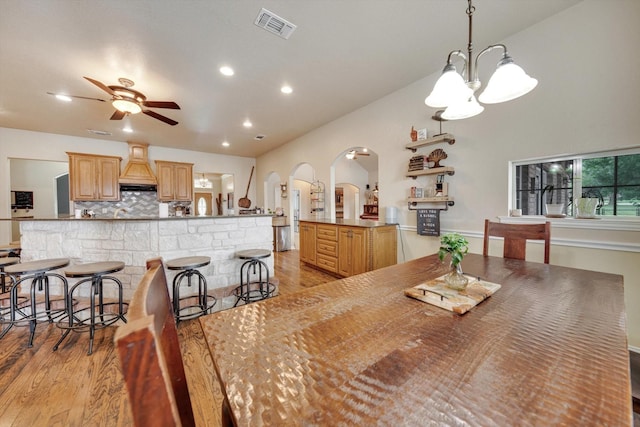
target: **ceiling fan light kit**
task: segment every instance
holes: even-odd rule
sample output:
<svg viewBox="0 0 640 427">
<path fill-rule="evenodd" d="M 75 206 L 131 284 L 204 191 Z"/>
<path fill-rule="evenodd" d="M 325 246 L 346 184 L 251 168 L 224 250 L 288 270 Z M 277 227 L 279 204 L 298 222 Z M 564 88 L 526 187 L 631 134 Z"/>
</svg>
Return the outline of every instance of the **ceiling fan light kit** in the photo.
<svg viewBox="0 0 640 427">
<path fill-rule="evenodd" d="M 141 112 L 142 108 L 135 102 L 131 100 L 125 99 L 116 99 L 112 101 L 113 107 L 122 112 L 129 114 L 137 114 Z"/>
<path fill-rule="evenodd" d="M 179 123 L 174 120 L 159 114 L 151 110 L 146 110 L 144 107 L 156 108 L 181 109 L 174 101 L 148 101 L 145 95 L 130 88 L 134 85 L 134 81 L 124 78 L 120 78 L 119 83 L 123 86 L 116 86 L 114 85 L 108 86 L 101 82 L 87 77 L 83 77 L 88 81 L 92 83 L 112 96 L 111 103 L 116 110 L 109 120 L 122 120 L 126 115 L 142 113 L 173 126 Z"/>
<path fill-rule="evenodd" d="M 448 120 L 456 120 L 472 117 L 481 113 L 485 109 L 478 102 L 489 104 L 504 102 L 520 97 L 534 89 L 539 81 L 527 75 L 521 67 L 517 66 L 509 55 L 506 46 L 502 44 L 491 45 L 483 50 L 473 60 L 472 25 L 472 18 L 475 8 L 472 4 L 472 0 L 468 0 L 467 12 L 469 23 L 469 38 L 467 50 L 468 57 L 460 50 L 450 52 L 442 74 L 425 100 L 426 105 L 436 108 L 445 108 L 441 118 Z M 485 90 L 481 93 L 477 101 L 475 93 L 482 85 L 478 77 L 478 61 L 481 56 L 495 49 L 503 49 L 503 55 Z M 464 62 L 462 75 L 458 73 L 452 61 L 454 56 L 462 58 Z"/>
</svg>

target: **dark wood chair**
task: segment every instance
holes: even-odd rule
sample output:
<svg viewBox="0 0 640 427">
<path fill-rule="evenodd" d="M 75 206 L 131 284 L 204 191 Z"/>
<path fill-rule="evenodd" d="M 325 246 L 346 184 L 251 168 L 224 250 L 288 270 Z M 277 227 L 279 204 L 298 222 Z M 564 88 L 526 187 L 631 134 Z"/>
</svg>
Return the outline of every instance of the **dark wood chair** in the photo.
<svg viewBox="0 0 640 427">
<path fill-rule="evenodd" d="M 500 237 L 504 238 L 504 244 L 503 257 L 515 259 L 524 260 L 526 253 L 526 244 L 527 240 L 544 240 L 544 263 L 549 264 L 550 244 L 550 222 L 535 224 L 509 224 L 492 222 L 486 219 L 484 229 L 484 236 L 483 255 L 488 257 L 489 243 L 489 236 Z"/>
<path fill-rule="evenodd" d="M 114 338 L 127 388 L 135 426 L 194 426 L 195 424 L 176 326 L 169 296 L 164 266 L 160 258 L 147 260 L 147 271 L 143 277 L 129 305 L 128 316 L 128 323 L 119 327 Z"/>
</svg>

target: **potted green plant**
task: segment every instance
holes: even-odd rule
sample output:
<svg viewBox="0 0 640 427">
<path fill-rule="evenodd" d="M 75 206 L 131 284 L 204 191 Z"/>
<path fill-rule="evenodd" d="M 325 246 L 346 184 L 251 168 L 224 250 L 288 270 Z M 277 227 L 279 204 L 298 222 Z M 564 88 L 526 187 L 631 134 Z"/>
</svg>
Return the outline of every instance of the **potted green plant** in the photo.
<svg viewBox="0 0 640 427">
<path fill-rule="evenodd" d="M 464 257 L 468 252 L 468 241 L 461 235 L 457 233 L 447 233 L 449 234 L 442 235 L 440 241 L 441 244 L 438 253 L 440 261 L 444 261 L 445 257 L 450 256 L 450 260 L 451 272 L 446 275 L 444 279 L 448 287 L 458 290 L 464 290 L 468 283 L 467 277 L 463 275 L 461 264 Z"/>
</svg>

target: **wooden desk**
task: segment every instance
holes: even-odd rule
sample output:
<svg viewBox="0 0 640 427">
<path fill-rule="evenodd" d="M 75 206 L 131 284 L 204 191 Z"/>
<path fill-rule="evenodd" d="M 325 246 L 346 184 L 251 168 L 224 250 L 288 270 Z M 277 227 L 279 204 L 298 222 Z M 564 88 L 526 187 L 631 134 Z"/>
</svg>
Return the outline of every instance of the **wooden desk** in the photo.
<svg viewBox="0 0 640 427">
<path fill-rule="evenodd" d="M 306 290 L 200 318 L 231 417 L 237 425 L 424 425 L 431 421 L 441 425 L 632 425 L 631 395 L 622 280 L 621 276 L 535 263 L 469 254 L 463 262 L 464 271 L 503 285 L 497 293 L 462 316 L 405 296 L 402 290 L 447 272 L 435 255 L 336 281 Z"/>
</svg>

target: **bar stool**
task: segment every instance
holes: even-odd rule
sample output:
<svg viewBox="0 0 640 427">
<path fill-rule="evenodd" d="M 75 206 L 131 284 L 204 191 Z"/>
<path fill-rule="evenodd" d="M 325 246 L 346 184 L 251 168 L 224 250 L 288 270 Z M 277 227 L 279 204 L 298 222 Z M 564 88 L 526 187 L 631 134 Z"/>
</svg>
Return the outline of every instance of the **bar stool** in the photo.
<svg viewBox="0 0 640 427">
<path fill-rule="evenodd" d="M 28 347 L 32 348 L 36 327 L 38 321 L 46 320 L 50 323 L 67 313 L 69 309 L 66 296 L 68 291 L 68 283 L 65 277 L 51 271 L 68 266 L 69 258 L 57 258 L 32 261 L 6 266 L 5 272 L 15 277 L 20 275 L 20 279 L 16 280 L 10 291 L 10 315 L 9 326 L 1 334 L 0 339 L 10 330 L 13 325 L 24 322 L 29 322 L 30 332 Z M 51 278 L 57 278 L 61 281 L 63 288 L 63 308 L 54 308 L 51 303 L 56 301 L 50 296 Z M 19 304 L 18 292 L 20 285 L 31 279 L 29 295 L 29 300 L 23 304 Z M 36 291 L 44 291 L 44 299 L 39 302 L 36 297 Z M 38 311 L 38 306 L 44 303 L 44 309 Z M 29 313 L 25 312 L 28 307 Z"/>
<path fill-rule="evenodd" d="M 69 311 L 66 316 L 57 322 L 57 326 L 64 331 L 62 335 L 53 348 L 54 352 L 71 331 L 80 332 L 89 332 L 89 346 L 88 355 L 92 354 L 95 330 L 109 326 L 120 320 L 126 323 L 124 315 L 124 307 L 128 305 L 123 300 L 123 287 L 120 280 L 110 274 L 123 270 L 125 266 L 124 262 L 116 261 L 98 262 L 74 265 L 64 270 L 66 278 L 82 278 L 71 287 L 67 296 L 67 304 Z M 90 282 L 89 306 L 73 308 L 74 294 L 82 285 Z M 117 302 L 104 302 L 104 280 L 109 280 L 115 284 L 118 294 Z M 117 305 L 117 312 L 106 311 L 109 307 Z"/>
<path fill-rule="evenodd" d="M 273 295 L 275 289 L 275 285 L 269 281 L 269 272 L 268 267 L 261 259 L 267 258 L 272 255 L 270 250 L 256 249 L 249 249 L 236 252 L 236 257 L 246 261 L 241 265 L 240 274 L 240 286 L 234 289 L 233 294 L 237 297 L 234 307 L 242 300 L 245 304 L 265 299 Z M 257 275 L 257 280 L 251 280 L 252 273 L 254 277 Z"/>
<path fill-rule="evenodd" d="M 2 271 L 0 271 L 1 280 L 2 286 L 2 293 L 0 293 L 0 325 L 3 327 L 0 330 L 0 338 L 4 336 L 6 332 L 10 329 L 11 325 L 10 319 L 6 319 L 6 315 L 10 314 L 12 308 L 11 299 L 11 294 L 10 290 L 15 286 L 15 281 L 13 277 L 4 272 L 4 266 L 2 266 Z M 8 293 L 6 290 L 7 280 L 9 282 Z"/>
<path fill-rule="evenodd" d="M 16 257 L 8 257 L 4 258 L 0 258 L 0 273 L 5 273 L 5 267 L 12 265 L 18 264 L 20 262 L 20 258 Z M 6 280 L 7 274 L 1 274 L 0 283 L 0 293 L 7 293 L 6 286 Z"/>
<path fill-rule="evenodd" d="M 196 269 L 210 264 L 210 257 L 206 256 L 192 256 L 173 259 L 166 262 L 167 269 L 181 271 L 173 278 L 173 307 L 174 317 L 177 324 L 181 321 L 195 318 L 205 314 L 215 305 L 217 301 L 215 297 L 208 294 L 206 278 Z M 180 290 L 181 282 L 186 278 L 188 287 L 192 287 L 192 277 L 197 275 L 198 283 L 198 293 L 180 297 Z M 193 304 L 182 306 L 180 301 L 191 300 L 197 297 L 197 304 Z"/>
</svg>

